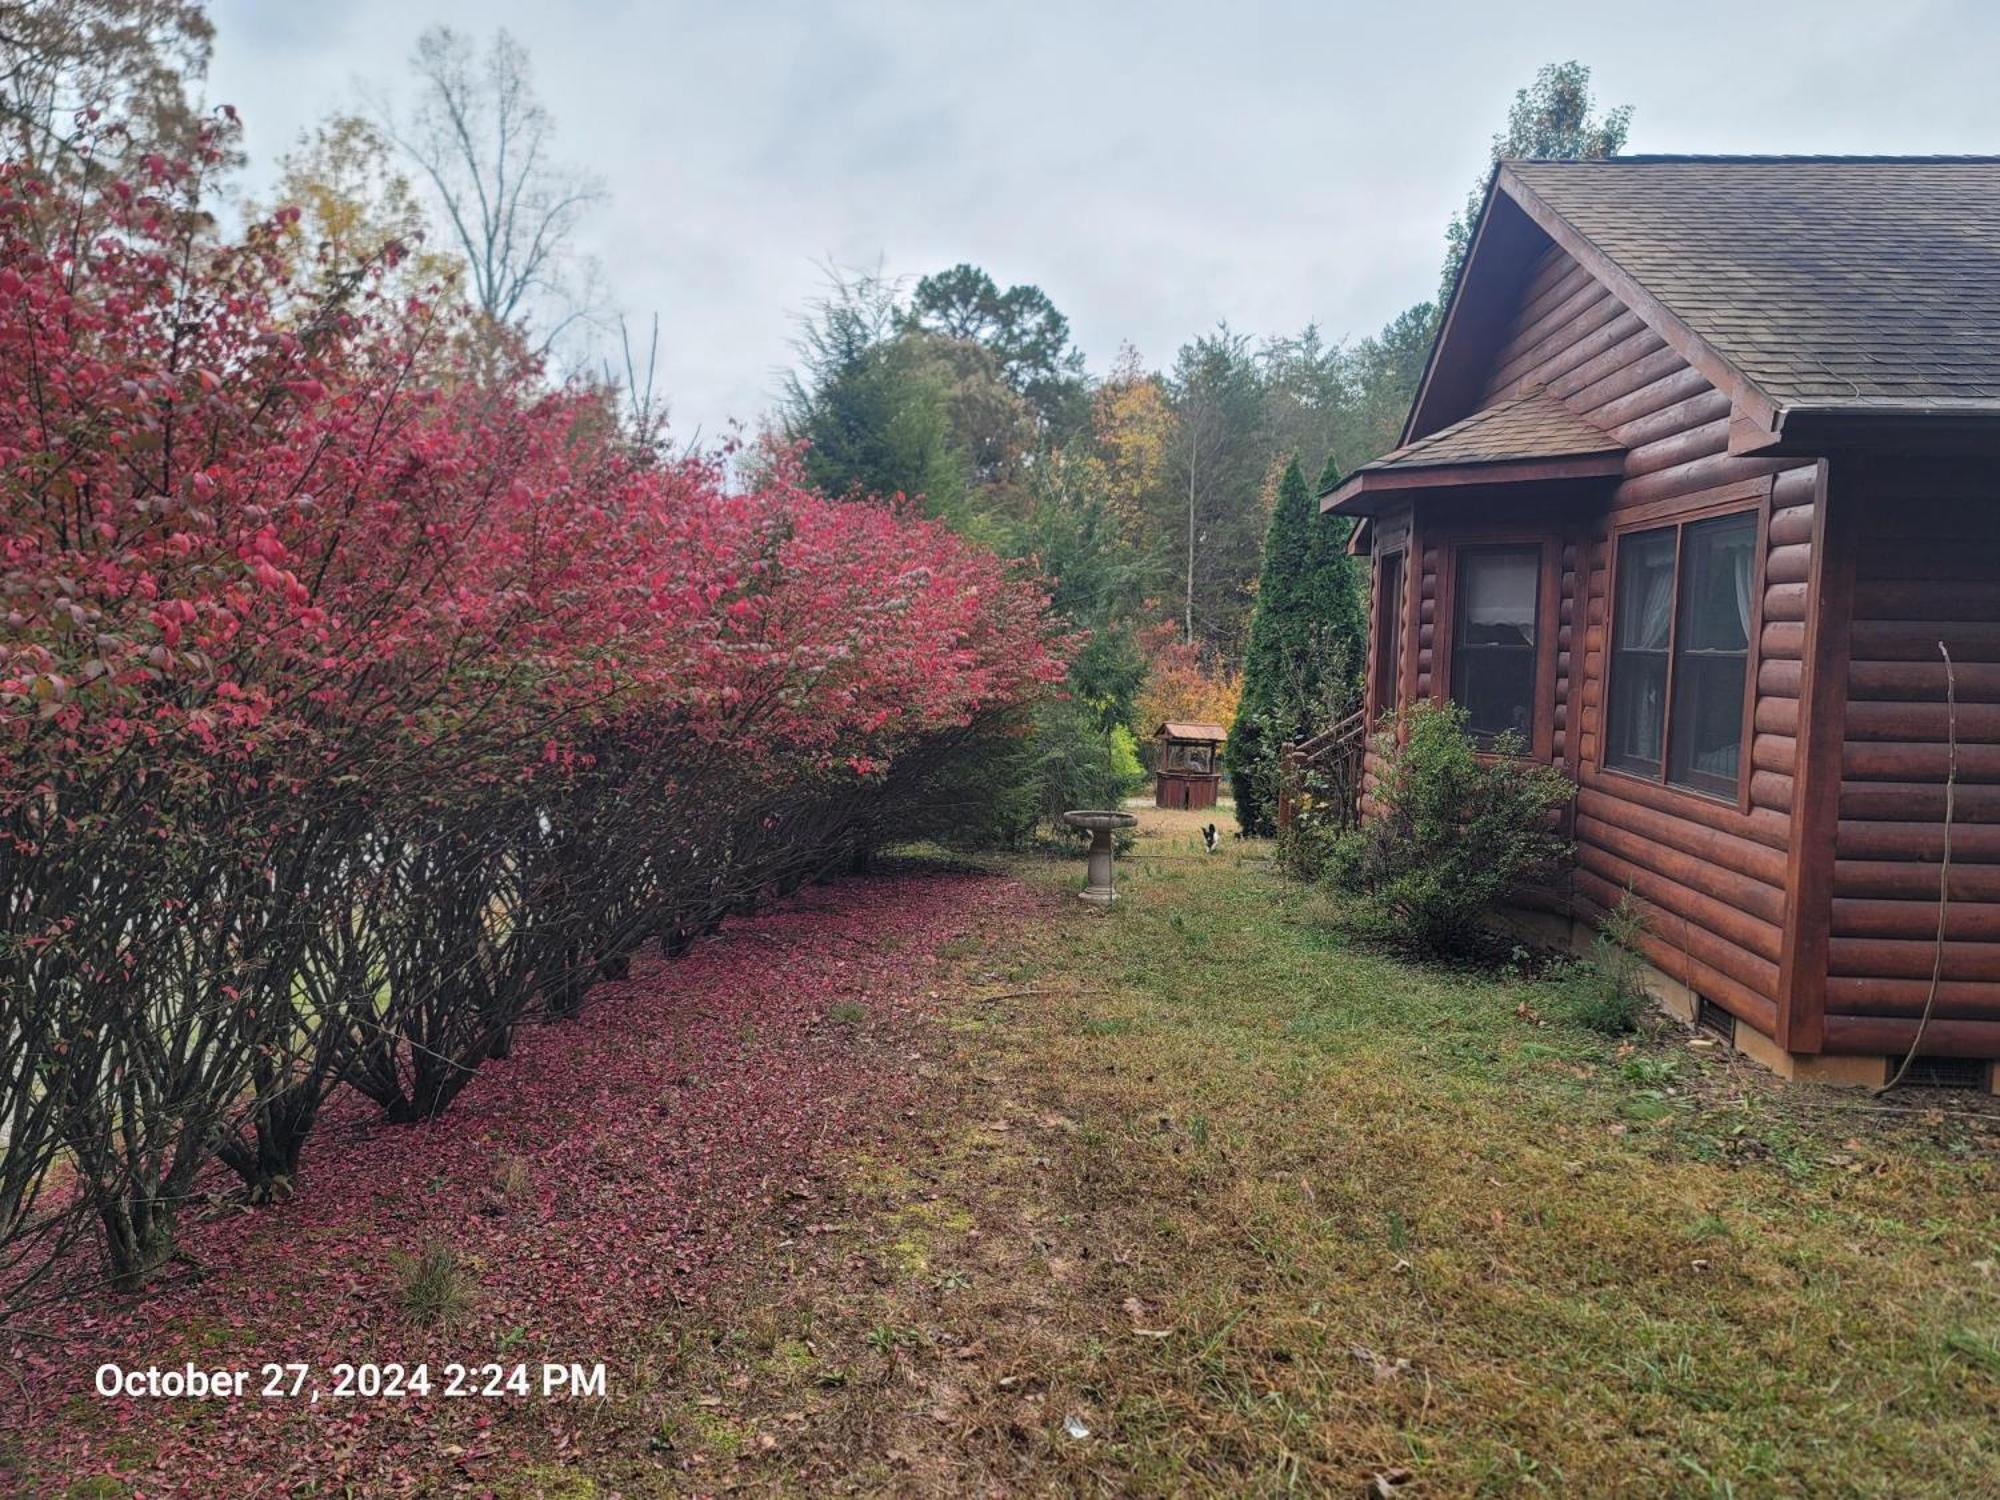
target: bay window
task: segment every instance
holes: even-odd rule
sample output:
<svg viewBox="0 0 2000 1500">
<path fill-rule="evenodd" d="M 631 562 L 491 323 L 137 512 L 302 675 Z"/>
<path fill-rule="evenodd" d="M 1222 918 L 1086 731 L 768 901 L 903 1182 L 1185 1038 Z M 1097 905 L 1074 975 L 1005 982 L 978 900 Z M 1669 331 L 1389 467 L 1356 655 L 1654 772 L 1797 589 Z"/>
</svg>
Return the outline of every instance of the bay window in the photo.
<svg viewBox="0 0 2000 1500">
<path fill-rule="evenodd" d="M 1463 549 L 1459 554 L 1455 596 L 1450 697 L 1466 712 L 1468 731 L 1487 743 L 1509 731 L 1520 736 L 1525 747 L 1533 745 L 1537 676 L 1537 629 L 1541 565 L 1541 548 L 1532 545 Z"/>
<path fill-rule="evenodd" d="M 1755 512 L 1741 513 L 1626 534 L 1619 540 L 1611 633 L 1610 676 L 1605 758 L 1607 766 L 1702 791 L 1731 794 L 1738 788 L 1742 764 L 1757 530 Z"/>
</svg>

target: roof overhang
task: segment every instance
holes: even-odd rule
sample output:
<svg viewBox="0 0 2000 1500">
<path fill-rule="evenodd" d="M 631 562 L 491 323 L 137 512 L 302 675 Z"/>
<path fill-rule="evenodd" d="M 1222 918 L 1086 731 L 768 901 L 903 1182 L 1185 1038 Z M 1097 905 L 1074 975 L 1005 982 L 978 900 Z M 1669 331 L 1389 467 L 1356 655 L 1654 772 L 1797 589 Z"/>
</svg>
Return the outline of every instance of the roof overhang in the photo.
<svg viewBox="0 0 2000 1500">
<path fill-rule="evenodd" d="M 1411 498 L 1419 492 L 1456 491 L 1481 487 L 1502 489 L 1522 485 L 1565 485 L 1616 478 L 1623 473 L 1625 457 L 1622 449 L 1601 453 L 1429 466 L 1407 466 L 1358 470 L 1338 486 L 1320 497 L 1320 512 L 1362 517 L 1379 514 L 1390 505 Z"/>
<path fill-rule="evenodd" d="M 1767 422 L 1742 413 L 1731 418 L 1728 449 L 1733 454 L 1763 457 L 1815 457 L 1855 449 L 1963 454 L 2000 452 L 2000 402 L 1985 400 L 1930 400 L 1918 398 L 1905 401 L 1875 401 L 1862 404 L 1797 405 L 1778 409 Z"/>
</svg>

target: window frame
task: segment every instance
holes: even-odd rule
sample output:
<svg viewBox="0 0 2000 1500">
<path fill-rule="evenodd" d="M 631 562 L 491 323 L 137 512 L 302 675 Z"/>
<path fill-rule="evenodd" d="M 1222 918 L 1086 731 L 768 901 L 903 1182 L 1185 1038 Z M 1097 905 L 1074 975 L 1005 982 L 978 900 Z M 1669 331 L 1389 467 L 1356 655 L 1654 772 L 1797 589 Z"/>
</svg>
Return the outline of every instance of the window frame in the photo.
<svg viewBox="0 0 2000 1500">
<path fill-rule="evenodd" d="M 1366 722 L 1371 728 L 1394 715 L 1402 706 L 1402 659 L 1406 646 L 1407 625 L 1404 602 L 1410 574 L 1410 550 L 1401 546 L 1376 554 L 1372 602 L 1373 622 Z M 1393 570 L 1394 578 L 1393 598 L 1388 579 Z"/>
<path fill-rule="evenodd" d="M 1531 726 L 1522 758 L 1553 763 L 1561 597 L 1561 537 L 1547 527 L 1457 527 L 1449 543 L 1440 550 L 1433 646 L 1433 702 L 1451 702 L 1456 663 L 1458 586 L 1461 557 L 1468 552 L 1518 550 L 1535 550 L 1538 556 L 1536 626 Z M 1480 754 L 1493 754 L 1488 745 L 1480 746 Z"/>
<path fill-rule="evenodd" d="M 1612 527 L 1605 541 L 1607 546 L 1603 662 L 1604 682 L 1598 712 L 1592 764 L 1599 773 L 1635 780 L 1665 792 L 1749 811 L 1754 764 L 1755 718 L 1762 650 L 1769 544 L 1770 499 L 1768 493 L 1754 502 L 1735 498 L 1692 510 L 1635 516 Z M 1739 760 L 1734 788 L 1670 779 L 1674 745 L 1673 741 L 1687 529 L 1696 524 L 1746 516 L 1752 518 L 1751 616 L 1744 659 L 1744 683 Z M 1669 626 L 1660 763 L 1653 775 L 1614 763 L 1609 755 L 1616 654 L 1615 650 L 1621 549 L 1627 536 L 1666 530 L 1674 531 L 1673 611 Z"/>
</svg>

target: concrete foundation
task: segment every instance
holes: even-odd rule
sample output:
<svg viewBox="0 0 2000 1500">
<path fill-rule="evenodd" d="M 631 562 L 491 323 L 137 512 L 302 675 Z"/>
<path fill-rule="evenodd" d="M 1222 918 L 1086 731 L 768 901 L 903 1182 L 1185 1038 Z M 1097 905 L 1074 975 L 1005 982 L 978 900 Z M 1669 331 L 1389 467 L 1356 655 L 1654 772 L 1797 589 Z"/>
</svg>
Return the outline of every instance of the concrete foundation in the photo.
<svg viewBox="0 0 2000 1500">
<path fill-rule="evenodd" d="M 1881 1088 L 1901 1060 L 1878 1056 L 1789 1053 L 1774 1041 L 1738 1018 L 1731 1027 L 1734 1052 L 1789 1081 L 1816 1083 L 1834 1087 Z M 1498 914 L 1502 928 L 1531 942 L 1580 954 L 1588 953 L 1596 931 L 1589 923 L 1557 913 L 1514 908 Z M 1699 996 L 1687 986 L 1638 957 L 1641 980 L 1655 1004 L 1684 1024 L 1694 1025 L 1699 1013 Z M 1988 1090 L 2000 1095 L 2000 1065 L 1988 1070 Z"/>
</svg>

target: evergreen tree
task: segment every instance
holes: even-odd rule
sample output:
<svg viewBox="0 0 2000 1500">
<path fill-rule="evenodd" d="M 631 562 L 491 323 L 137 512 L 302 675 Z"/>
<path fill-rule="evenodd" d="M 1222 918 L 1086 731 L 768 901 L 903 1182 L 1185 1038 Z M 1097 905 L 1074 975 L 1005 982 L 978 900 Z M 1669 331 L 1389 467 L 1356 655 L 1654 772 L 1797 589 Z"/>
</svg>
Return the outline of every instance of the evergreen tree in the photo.
<svg viewBox="0 0 2000 1500">
<path fill-rule="evenodd" d="M 1268 834 L 1274 830 L 1277 762 L 1285 744 L 1331 722 L 1352 701 L 1354 674 L 1360 659 L 1363 616 L 1353 562 L 1346 554 L 1347 523 L 1318 514 L 1317 491 L 1309 489 L 1296 458 L 1285 468 L 1267 533 L 1255 615 L 1251 627 L 1241 701 L 1226 752 L 1239 823 L 1248 834 Z M 1323 488 L 1339 480 L 1331 458 L 1321 476 Z"/>
<path fill-rule="evenodd" d="M 827 292 L 802 321 L 796 345 L 801 367 L 789 376 L 780 415 L 784 437 L 809 443 L 805 464 L 808 481 L 830 495 L 922 496 L 929 513 L 961 521 L 968 486 L 967 461 L 951 432 L 950 395 L 943 372 L 928 357 L 923 341 L 900 336 L 903 316 L 893 283 L 876 274 L 845 275 L 831 272 Z"/>
</svg>

